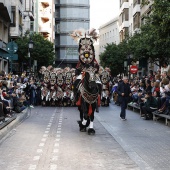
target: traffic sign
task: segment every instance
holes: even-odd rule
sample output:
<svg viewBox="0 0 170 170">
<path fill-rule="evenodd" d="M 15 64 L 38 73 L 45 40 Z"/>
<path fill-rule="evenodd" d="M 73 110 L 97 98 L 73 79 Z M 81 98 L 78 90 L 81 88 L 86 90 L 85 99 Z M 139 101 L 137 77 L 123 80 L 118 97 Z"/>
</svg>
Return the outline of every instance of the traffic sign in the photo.
<svg viewBox="0 0 170 170">
<path fill-rule="evenodd" d="M 130 73 L 132 74 L 136 74 L 138 71 L 138 67 L 134 65 L 133 64 L 130 68 Z"/>
<path fill-rule="evenodd" d="M 13 41 L 12 41 L 8 43 L 6 47 L 6 49 L 8 52 L 9 53 L 16 53 L 18 49 L 18 45 Z"/>
</svg>

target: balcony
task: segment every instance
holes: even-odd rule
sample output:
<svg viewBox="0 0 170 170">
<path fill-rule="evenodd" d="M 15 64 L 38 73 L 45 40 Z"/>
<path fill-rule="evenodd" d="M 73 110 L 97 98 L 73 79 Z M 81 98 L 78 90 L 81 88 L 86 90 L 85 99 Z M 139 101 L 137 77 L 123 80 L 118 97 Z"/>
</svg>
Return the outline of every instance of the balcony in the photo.
<svg viewBox="0 0 170 170">
<path fill-rule="evenodd" d="M 140 0 L 134 0 L 133 7 L 137 6 L 135 5 L 140 5 Z"/>
<path fill-rule="evenodd" d="M 4 7 L 4 2 L 1 2 L 0 0 L 0 15 L 5 21 L 10 22 L 11 21 L 8 8 L 5 6 Z"/>
<path fill-rule="evenodd" d="M 120 31 L 124 29 L 125 28 L 129 28 L 129 21 L 125 21 L 121 23 L 123 24 L 120 25 Z"/>
<path fill-rule="evenodd" d="M 51 15 L 51 9 L 49 8 L 44 8 L 46 9 L 41 9 L 40 11 L 40 15 L 41 17 L 45 17 L 49 18 Z"/>
<path fill-rule="evenodd" d="M 43 7 L 44 8 L 45 8 L 49 7 L 49 3 L 48 0 L 46 1 L 42 1 L 41 3 Z"/>
<path fill-rule="evenodd" d="M 46 23 L 39 26 L 39 32 L 44 33 L 50 33 L 50 31 L 48 31 L 52 28 L 50 28 L 50 24 L 48 23 Z"/>
<path fill-rule="evenodd" d="M 134 8 L 133 9 L 133 17 L 136 13 L 140 13 L 141 9 L 140 8 L 140 4 L 136 4 Z"/>
<path fill-rule="evenodd" d="M 45 23 L 49 21 L 49 18 L 47 17 L 41 17 L 42 22 Z"/>
<path fill-rule="evenodd" d="M 119 14 L 120 13 L 122 13 L 123 9 L 128 8 L 129 8 L 129 2 L 124 2 L 121 7 L 120 10 Z"/>
</svg>

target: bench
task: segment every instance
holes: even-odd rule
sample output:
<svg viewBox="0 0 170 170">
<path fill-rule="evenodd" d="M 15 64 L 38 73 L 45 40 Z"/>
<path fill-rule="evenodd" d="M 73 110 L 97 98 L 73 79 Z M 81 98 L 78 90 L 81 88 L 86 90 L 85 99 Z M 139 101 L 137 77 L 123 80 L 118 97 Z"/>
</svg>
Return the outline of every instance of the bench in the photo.
<svg viewBox="0 0 170 170">
<path fill-rule="evenodd" d="M 170 115 L 161 114 L 154 112 L 152 112 L 153 116 L 153 120 L 156 121 L 161 117 L 161 118 L 165 118 L 165 125 L 169 126 L 170 124 Z"/>
<path fill-rule="evenodd" d="M 129 103 L 127 106 L 128 109 L 132 109 L 133 111 L 137 111 L 135 110 L 140 111 L 140 106 L 139 106 L 135 104 Z"/>
</svg>

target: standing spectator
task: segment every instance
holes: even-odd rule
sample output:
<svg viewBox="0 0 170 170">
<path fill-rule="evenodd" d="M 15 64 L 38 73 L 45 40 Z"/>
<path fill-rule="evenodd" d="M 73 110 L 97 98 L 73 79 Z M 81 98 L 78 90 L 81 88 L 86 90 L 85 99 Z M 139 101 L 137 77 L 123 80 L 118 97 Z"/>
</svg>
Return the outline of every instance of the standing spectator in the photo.
<svg viewBox="0 0 170 170">
<path fill-rule="evenodd" d="M 32 80 L 30 81 L 29 90 L 30 104 L 31 106 L 36 104 L 36 90 L 37 88 L 34 82 L 34 80 Z"/>
<path fill-rule="evenodd" d="M 163 74 L 163 72 L 168 72 L 168 71 L 170 68 L 170 67 L 167 62 L 163 62 L 162 65 L 161 70 L 161 74 Z"/>
<path fill-rule="evenodd" d="M 121 105 L 121 110 L 120 117 L 122 120 L 126 120 L 126 112 L 127 104 L 129 101 L 129 97 L 131 96 L 131 92 L 129 82 L 128 84 L 128 79 L 129 78 L 125 77 L 123 78 L 123 82 L 118 85 L 118 87 L 117 91 L 119 96 L 119 100 Z"/>
</svg>

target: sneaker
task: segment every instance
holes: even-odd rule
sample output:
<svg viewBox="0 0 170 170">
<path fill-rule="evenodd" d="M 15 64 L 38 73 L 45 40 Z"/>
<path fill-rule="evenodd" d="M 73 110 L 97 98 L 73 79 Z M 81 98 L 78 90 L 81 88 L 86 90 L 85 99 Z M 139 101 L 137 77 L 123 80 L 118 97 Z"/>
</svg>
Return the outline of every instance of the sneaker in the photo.
<svg viewBox="0 0 170 170">
<path fill-rule="evenodd" d="M 34 106 L 32 105 L 28 106 L 31 108 L 34 108 Z"/>
<path fill-rule="evenodd" d="M 120 117 L 120 119 L 124 121 L 128 119 Z"/>
</svg>

